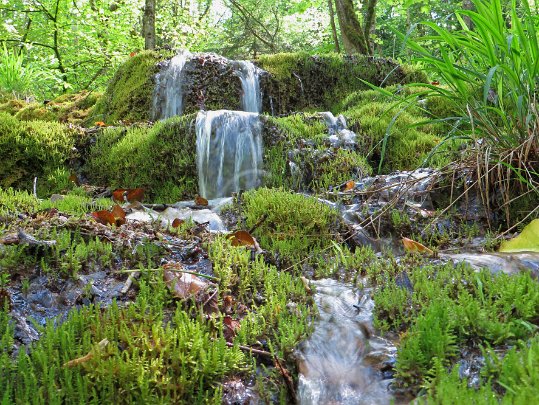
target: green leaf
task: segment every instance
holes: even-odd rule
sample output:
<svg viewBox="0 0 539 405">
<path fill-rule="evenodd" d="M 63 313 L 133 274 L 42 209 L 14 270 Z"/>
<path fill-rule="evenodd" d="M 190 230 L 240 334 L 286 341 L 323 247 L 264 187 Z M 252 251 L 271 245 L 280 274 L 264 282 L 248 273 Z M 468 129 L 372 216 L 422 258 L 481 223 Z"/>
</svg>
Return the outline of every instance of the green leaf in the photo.
<svg viewBox="0 0 539 405">
<path fill-rule="evenodd" d="M 533 252 L 539 252 L 539 219 L 535 219 L 526 226 L 521 233 L 521 234 L 511 240 L 502 242 L 499 251 L 508 253 L 515 252 L 522 252 L 526 251 Z"/>
</svg>

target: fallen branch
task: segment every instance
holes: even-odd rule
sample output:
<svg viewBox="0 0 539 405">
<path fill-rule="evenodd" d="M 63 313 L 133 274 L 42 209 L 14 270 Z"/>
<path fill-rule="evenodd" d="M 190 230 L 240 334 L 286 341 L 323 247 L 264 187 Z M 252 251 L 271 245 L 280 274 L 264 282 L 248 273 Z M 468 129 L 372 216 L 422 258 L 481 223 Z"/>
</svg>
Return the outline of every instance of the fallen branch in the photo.
<svg viewBox="0 0 539 405">
<path fill-rule="evenodd" d="M 121 294 L 126 294 L 129 290 L 131 287 L 134 280 L 140 276 L 140 271 L 135 271 L 129 275 L 121 291 Z"/>
<path fill-rule="evenodd" d="M 98 343 L 97 346 L 84 356 L 71 360 L 63 364 L 64 367 L 73 367 L 79 365 L 88 361 L 92 359 L 96 353 L 97 351 L 97 353 L 103 349 L 108 345 L 109 341 L 105 338 Z"/>
<path fill-rule="evenodd" d="M 177 272 L 190 274 L 196 276 L 208 279 L 208 280 L 218 282 L 219 280 L 218 278 L 204 274 L 191 271 L 187 270 L 175 269 L 166 269 L 173 272 Z M 119 270 L 120 273 L 133 273 L 141 271 L 138 269 L 127 269 L 125 270 Z M 163 270 L 162 268 L 159 268 L 155 269 L 144 269 L 144 271 L 159 271 Z"/>
<path fill-rule="evenodd" d="M 26 233 L 22 230 L 19 230 L 17 234 L 9 234 L 4 237 L 0 240 L 0 244 L 7 245 L 15 245 L 26 244 L 32 246 L 46 246 L 50 247 L 51 246 L 56 245 L 57 241 L 55 240 L 39 240 L 32 236 Z"/>
<path fill-rule="evenodd" d="M 270 352 L 258 349 L 253 348 L 248 346 L 239 345 L 236 347 L 238 347 L 243 351 L 250 352 L 250 353 L 270 358 L 273 358 L 273 356 Z M 226 342 L 227 347 L 234 347 L 237 345 L 235 345 L 231 342 Z"/>
</svg>

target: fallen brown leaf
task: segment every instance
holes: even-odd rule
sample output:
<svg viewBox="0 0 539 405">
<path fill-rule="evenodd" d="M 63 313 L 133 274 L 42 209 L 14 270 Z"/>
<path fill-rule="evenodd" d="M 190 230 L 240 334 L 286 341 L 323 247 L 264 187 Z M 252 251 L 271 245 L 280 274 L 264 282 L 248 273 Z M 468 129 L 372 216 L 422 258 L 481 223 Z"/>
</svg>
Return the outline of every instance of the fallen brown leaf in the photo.
<svg viewBox="0 0 539 405">
<path fill-rule="evenodd" d="M 409 252 L 416 253 L 425 253 L 431 255 L 435 254 L 432 250 L 420 243 L 408 238 L 404 237 L 403 236 L 402 240 L 405 250 Z"/>
</svg>

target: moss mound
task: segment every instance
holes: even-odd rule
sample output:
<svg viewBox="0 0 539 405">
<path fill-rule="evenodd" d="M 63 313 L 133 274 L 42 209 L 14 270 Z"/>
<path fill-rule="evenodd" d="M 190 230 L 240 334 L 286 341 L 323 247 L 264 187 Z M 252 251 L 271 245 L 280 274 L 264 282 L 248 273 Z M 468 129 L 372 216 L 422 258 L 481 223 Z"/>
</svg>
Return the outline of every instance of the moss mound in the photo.
<svg viewBox="0 0 539 405">
<path fill-rule="evenodd" d="M 371 102 L 346 111 L 342 113 L 348 118 L 350 127 L 354 129 L 359 136 L 361 150 L 369 156 L 369 160 L 374 167 L 378 167 L 384 174 L 396 170 L 412 170 L 423 165 L 432 150 L 440 143 L 441 139 L 438 135 L 440 128 L 432 125 L 417 125 L 426 119 L 412 109 L 408 111 L 389 102 Z M 431 160 L 429 164 L 441 165 L 446 163 L 442 157 L 437 160 Z"/>
<path fill-rule="evenodd" d="M 390 59 L 368 57 L 359 55 L 349 56 L 337 54 L 327 54 L 314 56 L 306 53 L 284 53 L 271 55 L 262 55 L 256 63 L 270 74 L 262 80 L 264 110 L 276 114 L 281 114 L 312 109 L 333 110 L 344 97 L 352 92 L 369 88 L 364 81 L 377 85 L 391 85 L 399 83 L 426 82 L 426 77 L 423 73 L 408 66 L 399 64 Z"/>
<path fill-rule="evenodd" d="M 50 192 L 52 188 L 56 187 L 57 177 L 62 176 L 68 177 L 66 165 L 73 156 L 73 149 L 83 135 L 74 129 L 60 123 L 39 121 L 22 121 L 6 113 L 0 113 L 0 162 L 0 188 L 14 187 L 31 191 L 34 177 L 38 177 L 38 191 L 40 195 Z"/>
<path fill-rule="evenodd" d="M 339 220 L 338 213 L 315 198 L 278 189 L 261 188 L 243 193 L 243 201 L 247 228 L 254 227 L 263 217 L 267 217 L 256 229 L 254 233 L 262 247 L 289 259 L 302 258 L 307 255 L 331 246 L 333 240 L 338 240 L 338 234 L 332 231 L 337 225 Z"/>
<path fill-rule="evenodd" d="M 91 182 L 99 185 L 124 188 L 143 187 L 146 191 L 146 195 L 156 202 L 170 202 L 193 196 L 197 189 L 196 160 L 195 162 L 196 140 L 194 124 L 194 116 L 190 115 L 158 122 L 152 127 L 143 126 L 127 128 L 122 127 L 106 128 L 97 135 L 95 143 L 90 149 L 84 171 Z"/>
</svg>

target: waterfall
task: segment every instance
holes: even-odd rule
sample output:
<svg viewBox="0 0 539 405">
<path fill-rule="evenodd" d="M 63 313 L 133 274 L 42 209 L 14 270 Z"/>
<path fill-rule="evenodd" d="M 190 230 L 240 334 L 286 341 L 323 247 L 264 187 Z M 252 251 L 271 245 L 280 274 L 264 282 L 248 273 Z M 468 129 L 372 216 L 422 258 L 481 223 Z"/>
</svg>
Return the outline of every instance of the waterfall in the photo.
<svg viewBox="0 0 539 405">
<path fill-rule="evenodd" d="M 250 112 L 255 112 L 257 113 L 261 112 L 262 104 L 262 100 L 259 81 L 259 70 L 251 61 L 237 61 L 237 66 L 236 73 L 239 77 L 241 81 L 243 93 L 242 96 L 242 105 L 243 111 Z"/>
<path fill-rule="evenodd" d="M 155 86 L 153 100 L 153 119 L 164 119 L 183 114 L 183 81 L 182 72 L 186 63 L 191 59 L 192 55 L 187 51 L 181 51 L 178 55 L 174 56 L 169 62 L 168 66 L 156 75 L 155 82 Z"/>
<path fill-rule="evenodd" d="M 249 189 L 259 186 L 262 163 L 262 126 L 257 113 L 221 110 L 217 111 L 202 111 L 198 113 L 196 121 L 196 131 L 197 139 L 196 143 L 197 163 L 199 182 L 199 194 L 208 199 L 227 196 L 241 189 Z"/>
</svg>

